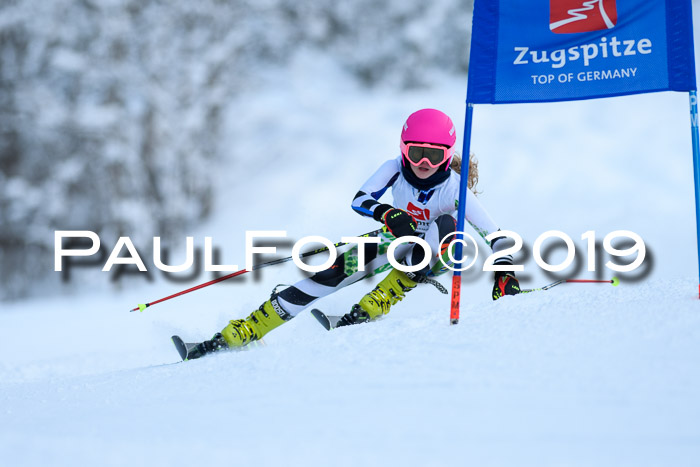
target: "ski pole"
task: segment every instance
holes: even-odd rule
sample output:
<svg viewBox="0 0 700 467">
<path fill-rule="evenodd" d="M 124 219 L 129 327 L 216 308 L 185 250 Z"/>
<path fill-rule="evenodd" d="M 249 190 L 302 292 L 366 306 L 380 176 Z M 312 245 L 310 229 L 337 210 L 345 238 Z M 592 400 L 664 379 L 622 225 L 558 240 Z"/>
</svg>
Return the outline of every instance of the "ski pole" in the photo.
<svg viewBox="0 0 700 467">
<path fill-rule="evenodd" d="M 246 273 L 255 270 L 270 266 L 284 263 L 292 260 L 292 256 L 275 260 L 253 266 L 251 270 L 243 269 L 182 291 L 160 299 L 149 303 L 140 304 L 129 312 L 142 311 L 151 306 L 168 300 L 194 291 L 229 279 Z M 324 247 L 299 255 L 300 258 L 304 258 L 328 251 L 329 247 Z M 370 237 L 375 236 L 382 232 L 383 228 L 360 235 L 360 237 Z M 347 242 L 337 242 L 332 246 L 337 247 L 347 245 Z"/>
<path fill-rule="evenodd" d="M 526 293 L 538 291 L 547 290 L 564 283 L 610 283 L 615 286 L 619 285 L 620 281 L 617 277 L 614 277 L 610 280 L 597 280 L 575 279 L 562 279 L 549 284 L 539 288 L 527 289 L 522 289 L 519 293 Z"/>
</svg>

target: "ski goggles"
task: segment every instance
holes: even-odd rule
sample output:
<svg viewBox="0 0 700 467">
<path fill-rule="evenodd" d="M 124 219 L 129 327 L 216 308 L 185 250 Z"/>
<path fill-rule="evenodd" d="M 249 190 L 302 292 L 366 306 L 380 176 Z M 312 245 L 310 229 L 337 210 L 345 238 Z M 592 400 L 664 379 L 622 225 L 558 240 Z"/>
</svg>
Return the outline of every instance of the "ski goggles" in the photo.
<svg viewBox="0 0 700 467">
<path fill-rule="evenodd" d="M 450 158 L 453 152 L 451 148 L 425 143 L 407 143 L 404 155 L 412 165 L 419 165 L 425 160 L 431 168 L 437 168 Z"/>
</svg>

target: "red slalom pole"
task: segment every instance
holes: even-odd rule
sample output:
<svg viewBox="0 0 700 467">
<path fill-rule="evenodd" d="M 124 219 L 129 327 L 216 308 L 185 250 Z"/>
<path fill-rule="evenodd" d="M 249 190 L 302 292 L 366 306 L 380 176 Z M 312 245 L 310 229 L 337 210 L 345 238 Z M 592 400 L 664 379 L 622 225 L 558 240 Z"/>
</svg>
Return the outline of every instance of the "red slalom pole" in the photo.
<svg viewBox="0 0 700 467">
<path fill-rule="evenodd" d="M 450 314 L 450 324 L 453 325 L 458 324 L 459 320 L 460 303 L 461 289 L 461 275 L 455 274 L 453 276 L 452 286 Z"/>
<path fill-rule="evenodd" d="M 292 260 L 292 256 L 279 259 L 256 265 L 250 270 L 243 269 L 196 286 L 149 303 L 140 304 L 129 312 L 142 311 L 151 306 L 191 292 L 232 278 L 246 273 L 255 270 L 265 267 L 287 262 Z M 305 258 L 322 252 L 329 251 L 329 247 L 324 247 L 299 255 L 300 258 Z M 373 231 L 359 236 L 362 237 L 370 237 L 375 236 L 382 232 L 383 228 Z M 347 245 L 345 242 L 339 242 L 332 245 L 336 247 Z"/>
</svg>

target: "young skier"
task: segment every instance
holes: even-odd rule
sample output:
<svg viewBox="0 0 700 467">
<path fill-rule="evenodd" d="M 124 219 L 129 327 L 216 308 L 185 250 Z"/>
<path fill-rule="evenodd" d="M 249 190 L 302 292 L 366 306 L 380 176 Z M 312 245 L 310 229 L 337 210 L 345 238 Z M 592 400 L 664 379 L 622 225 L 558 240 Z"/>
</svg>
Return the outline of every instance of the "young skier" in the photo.
<svg viewBox="0 0 700 467">
<path fill-rule="evenodd" d="M 352 208 L 362 216 L 371 217 L 384 225 L 385 231 L 397 238 L 415 235 L 425 239 L 435 253 L 427 266 L 417 272 L 407 273 L 391 268 L 387 256 L 387 244 L 365 244 L 364 272 L 357 269 L 357 246 L 339 256 L 331 267 L 297 283 L 278 293 L 273 292 L 272 296 L 246 318 L 233 320 L 210 340 L 198 344 L 189 350 L 187 359 L 198 358 L 207 353 L 223 349 L 236 349 L 260 339 L 270 331 L 290 320 L 318 299 L 369 276 L 391 269 L 388 275 L 345 314 L 335 327 L 368 322 L 388 313 L 389 309 L 420 283 L 430 283 L 442 288 L 432 277 L 448 270 L 438 259 L 441 255 L 447 263 L 446 245 L 440 245 L 440 241 L 455 230 L 460 181 L 458 156 L 455 157 L 456 130 L 451 120 L 445 113 L 432 109 L 424 109 L 411 114 L 403 126 L 400 143 L 401 155 L 385 162 L 363 185 L 353 199 Z M 499 229 L 472 192 L 468 190 L 466 219 L 479 234 L 483 237 Z M 496 272 L 492 296 L 494 300 L 504 295 L 519 294 L 519 283 L 512 272 Z M 401 263 L 409 266 L 421 264 L 425 257 L 424 249 L 413 243 L 404 243 L 396 249 L 395 256 Z M 490 246 L 495 253 L 506 247 L 503 237 L 493 241 Z M 478 174 L 472 161 L 470 171 L 470 189 L 476 185 Z M 392 205 L 378 201 L 390 187 L 393 195 Z M 508 255 L 497 259 L 493 264 L 512 265 L 512 257 Z"/>
</svg>

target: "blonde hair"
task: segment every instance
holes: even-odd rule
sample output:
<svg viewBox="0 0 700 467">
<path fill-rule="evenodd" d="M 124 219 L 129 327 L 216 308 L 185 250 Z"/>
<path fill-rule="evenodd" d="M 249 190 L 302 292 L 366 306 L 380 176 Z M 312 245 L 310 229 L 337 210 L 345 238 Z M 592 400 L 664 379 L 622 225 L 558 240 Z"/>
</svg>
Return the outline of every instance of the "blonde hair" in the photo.
<svg viewBox="0 0 700 467">
<path fill-rule="evenodd" d="M 467 185 L 470 190 L 475 194 L 480 194 L 476 190 L 476 186 L 478 183 L 478 162 L 475 157 L 473 153 L 470 153 L 469 162 L 468 180 Z M 450 164 L 450 168 L 457 173 L 461 175 L 461 168 L 462 158 L 460 153 L 455 152 L 453 156 L 452 160 Z"/>
</svg>

